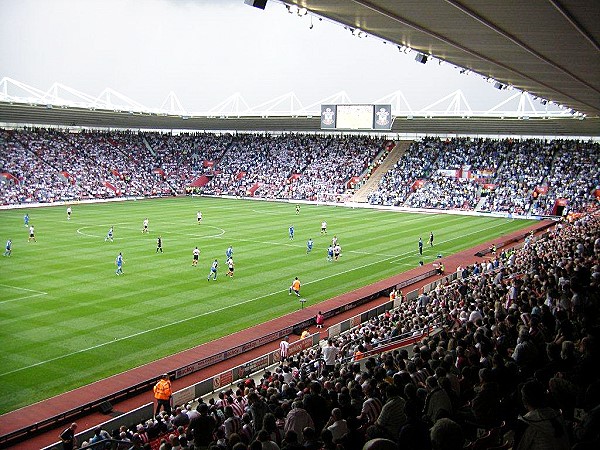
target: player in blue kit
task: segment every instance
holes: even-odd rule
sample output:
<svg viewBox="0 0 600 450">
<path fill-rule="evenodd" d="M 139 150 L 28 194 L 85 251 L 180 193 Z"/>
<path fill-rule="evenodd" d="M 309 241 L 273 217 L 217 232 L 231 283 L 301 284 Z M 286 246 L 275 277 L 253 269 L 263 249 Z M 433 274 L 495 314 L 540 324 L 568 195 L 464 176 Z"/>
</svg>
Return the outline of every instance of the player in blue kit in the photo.
<svg viewBox="0 0 600 450">
<path fill-rule="evenodd" d="M 289 239 L 292 240 L 294 239 L 294 227 L 292 224 L 289 228 Z"/>
<path fill-rule="evenodd" d="M 6 243 L 5 250 L 3 256 L 11 256 L 12 250 L 12 243 L 11 239 L 8 239 Z"/>
<path fill-rule="evenodd" d="M 327 261 L 333 261 L 334 253 L 334 249 L 332 245 L 330 245 L 327 250 Z"/>
<path fill-rule="evenodd" d="M 307 246 L 306 252 L 307 254 L 311 252 L 313 247 L 313 241 L 310 237 L 306 244 Z"/>
<path fill-rule="evenodd" d="M 29 216 L 27 212 L 24 216 L 23 221 L 24 219 L 24 226 L 27 227 L 29 226 Z"/>
<path fill-rule="evenodd" d="M 232 258 L 233 252 L 234 254 L 232 246 L 229 246 L 226 251 L 226 257 L 227 259 Z"/>
<path fill-rule="evenodd" d="M 116 271 L 116 275 L 120 275 L 123 274 L 122 265 L 123 267 L 123 260 L 122 253 L 120 252 L 115 261 L 115 263 L 117 267 Z"/>
<path fill-rule="evenodd" d="M 215 259 L 212 264 L 211 267 L 209 274 L 207 278 L 207 281 L 211 281 L 210 280 L 212 274 L 214 280 L 217 280 L 218 261 L 219 260 Z"/>
</svg>

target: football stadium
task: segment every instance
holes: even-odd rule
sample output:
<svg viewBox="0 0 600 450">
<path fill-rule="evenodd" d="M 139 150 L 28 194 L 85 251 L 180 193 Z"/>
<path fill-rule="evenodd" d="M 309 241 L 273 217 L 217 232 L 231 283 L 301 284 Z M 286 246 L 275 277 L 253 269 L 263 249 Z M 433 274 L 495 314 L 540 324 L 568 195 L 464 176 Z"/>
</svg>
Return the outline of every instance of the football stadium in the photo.
<svg viewBox="0 0 600 450">
<path fill-rule="evenodd" d="M 20 43 L 2 45 L 0 97 L 0 293 L 2 353 L 0 357 L 0 448 L 51 449 L 373 450 L 430 449 L 586 449 L 600 446 L 596 420 L 600 403 L 598 357 L 600 284 L 600 22 L 594 1 L 484 4 L 433 0 L 416 2 L 297 0 L 90 2 L 85 7 L 68 0 L 55 3 L 9 0 L 3 35 L 17 32 L 26 17 L 32 33 Z M 82 84 L 35 85 L 57 75 Z M 129 96 L 109 87 L 93 96 L 96 85 L 130 86 Z M 278 95 L 299 78 L 307 90 Z M 405 91 L 383 92 L 397 75 Z M 153 94 L 179 85 L 162 103 Z M 171 58 L 183 64 L 173 72 Z"/>
</svg>

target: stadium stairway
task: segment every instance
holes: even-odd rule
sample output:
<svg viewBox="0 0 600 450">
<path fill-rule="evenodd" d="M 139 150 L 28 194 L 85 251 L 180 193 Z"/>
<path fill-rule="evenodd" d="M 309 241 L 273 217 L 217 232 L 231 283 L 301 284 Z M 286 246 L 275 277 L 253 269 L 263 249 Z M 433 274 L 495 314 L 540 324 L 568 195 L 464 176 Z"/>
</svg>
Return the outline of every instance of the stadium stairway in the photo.
<svg viewBox="0 0 600 450">
<path fill-rule="evenodd" d="M 487 197 L 480 197 L 480 198 L 477 204 L 474 209 L 477 212 L 481 212 L 481 211 L 487 200 Z"/>
<path fill-rule="evenodd" d="M 369 195 L 377 189 L 381 180 L 386 173 L 395 165 L 408 149 L 413 141 L 396 141 L 394 147 L 390 152 L 382 163 L 373 173 L 369 179 L 359 189 L 354 195 L 352 199 L 353 202 L 362 203 L 367 203 Z"/>
<path fill-rule="evenodd" d="M 150 153 L 155 157 L 156 157 L 156 153 L 153 149 L 151 145 L 149 143 L 145 136 L 142 135 L 142 139 L 144 144 Z"/>
</svg>

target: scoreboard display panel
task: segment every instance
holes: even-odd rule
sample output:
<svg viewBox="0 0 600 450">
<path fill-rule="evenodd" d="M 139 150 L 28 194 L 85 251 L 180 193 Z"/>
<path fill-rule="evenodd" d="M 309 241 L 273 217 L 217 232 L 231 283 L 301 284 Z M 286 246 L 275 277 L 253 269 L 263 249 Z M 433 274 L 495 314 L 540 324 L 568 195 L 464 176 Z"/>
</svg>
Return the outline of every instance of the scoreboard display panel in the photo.
<svg viewBox="0 0 600 450">
<path fill-rule="evenodd" d="M 390 130 L 392 124 L 391 105 L 357 104 L 347 104 L 337 105 L 329 104 L 321 106 L 321 129 L 352 130 Z"/>
<path fill-rule="evenodd" d="M 373 129 L 373 119 L 374 105 L 337 105 L 337 117 L 336 128 L 340 129 L 355 130 L 369 130 Z"/>
</svg>

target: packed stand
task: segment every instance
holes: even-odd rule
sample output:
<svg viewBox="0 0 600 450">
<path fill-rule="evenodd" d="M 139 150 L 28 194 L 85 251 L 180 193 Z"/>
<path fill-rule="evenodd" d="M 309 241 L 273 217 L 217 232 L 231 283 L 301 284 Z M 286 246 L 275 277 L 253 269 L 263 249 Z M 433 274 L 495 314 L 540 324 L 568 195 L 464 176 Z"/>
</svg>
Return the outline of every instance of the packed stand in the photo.
<svg viewBox="0 0 600 450">
<path fill-rule="evenodd" d="M 294 134 L 272 136 L 261 134 L 160 133 L 85 131 L 75 132 L 37 129 L 0 130 L 0 171 L 9 174 L 0 185 L 0 200 L 5 204 L 130 196 L 147 196 L 181 194 L 192 191 L 189 187 L 193 181 L 204 175 L 207 182 L 199 191 L 207 194 L 245 196 L 272 199 L 317 200 L 319 193 L 340 194 L 348 192 L 353 177 L 366 176 L 386 147 L 383 139 L 360 136 L 341 137 Z M 564 212 L 580 211 L 597 202 L 600 148 L 598 144 L 573 141 L 454 139 L 425 138 L 413 143 L 393 168 L 382 178 L 378 190 L 369 196 L 369 203 L 418 208 L 461 209 L 514 214 L 556 214 L 555 201 L 566 198 L 567 206 Z"/>
<path fill-rule="evenodd" d="M 2 204 L 15 204 L 29 202 L 51 202 L 68 198 L 78 198 L 86 192 L 84 187 L 73 183 L 73 178 L 63 175 L 59 168 L 46 164 L 40 159 L 38 152 L 43 152 L 46 148 L 45 141 L 41 139 L 32 131 L 24 131 L 18 132 L 6 130 L 0 130 L 0 172 L 7 173 L 16 178 L 18 182 L 14 182 L 10 180 L 0 184 L 0 200 Z"/>
<path fill-rule="evenodd" d="M 447 210 L 458 209 L 473 210 L 477 204 L 480 185 L 472 180 L 459 178 L 440 176 L 436 176 L 429 179 L 422 188 L 418 189 L 410 195 L 404 204 L 404 206 L 415 208 L 431 208 Z"/>
<path fill-rule="evenodd" d="M 372 193 L 369 198 L 369 203 L 390 206 L 402 206 L 413 191 L 413 186 L 415 182 L 428 176 L 432 161 L 435 161 L 439 155 L 440 149 L 436 143 L 440 141 L 435 138 L 425 138 L 421 140 L 413 142 L 409 148 L 391 170 L 387 172 L 381 180 L 378 190 Z"/>
<path fill-rule="evenodd" d="M 509 141 L 504 149 L 504 158 L 498 161 L 498 165 L 493 182 L 496 186 L 485 198 L 485 202 L 479 206 L 482 211 L 488 211 L 518 214 L 528 214 L 532 203 L 532 196 L 536 187 L 541 185 L 551 169 L 554 153 L 554 143 L 542 140 L 527 140 L 523 141 Z"/>
<path fill-rule="evenodd" d="M 399 309 L 380 316 L 315 349 L 309 349 L 285 360 L 272 372 L 266 371 L 260 380 L 248 378 L 195 407 L 191 404 L 137 426 L 136 431 L 160 429 L 165 437 L 161 449 L 176 446 L 216 450 L 305 449 L 358 450 L 373 439 L 385 439 L 392 449 L 491 448 L 509 440 L 513 449 L 577 449 L 598 448 L 600 435 L 596 426 L 600 405 L 600 373 L 595 366 L 598 356 L 598 310 L 600 274 L 600 217 L 587 215 L 571 224 L 560 224 L 540 240 L 529 238 L 521 249 L 503 249 L 491 258 L 458 270 L 458 281 L 445 284 L 411 302 L 404 301 Z M 412 347 L 377 354 L 377 348 L 400 337 L 419 334 L 434 321 L 441 330 Z"/>
<path fill-rule="evenodd" d="M 316 200 L 318 192 L 325 193 L 344 194 L 348 189 L 348 183 L 352 177 L 357 177 L 364 173 L 375 159 L 378 154 L 384 150 L 386 141 L 369 137 L 352 136 L 335 138 L 329 137 L 319 139 L 319 144 L 311 149 L 311 159 L 303 171 L 301 176 L 291 188 L 292 192 L 289 198 Z"/>
<path fill-rule="evenodd" d="M 155 154 L 153 158 L 156 167 L 164 171 L 167 182 L 179 193 L 184 192 L 186 187 L 194 180 L 203 175 L 212 176 L 213 166 L 222 156 L 231 144 L 232 138 L 230 134 L 219 135 L 208 133 L 185 133 L 177 134 L 153 132 L 142 134 Z"/>
<path fill-rule="evenodd" d="M 2 183 L 2 203 L 50 202 L 65 200 L 112 197 L 120 195 L 131 196 L 145 196 L 171 193 L 171 189 L 161 174 L 155 172 L 152 156 L 137 133 L 85 131 L 74 133 L 56 130 L 36 129 L 26 129 L 17 131 L 2 131 L 0 169 L 11 174 L 18 179 L 18 183 Z"/>
<path fill-rule="evenodd" d="M 368 198 L 371 204 L 425 208 L 452 209 L 463 209 L 512 214 L 552 214 L 555 200 L 559 198 L 568 198 L 569 211 L 583 211 L 590 204 L 596 203 L 595 191 L 598 187 L 598 160 L 600 156 L 598 144 L 575 141 L 511 140 L 472 140 L 460 138 L 443 141 L 430 137 L 414 143 L 393 168 L 382 179 L 378 189 Z M 548 186 L 548 194 L 539 196 L 539 189 L 543 186 Z"/>
<path fill-rule="evenodd" d="M 361 137 L 351 137 L 339 138 L 327 136 L 289 134 L 280 136 L 258 135 L 237 135 L 217 166 L 214 179 L 203 192 L 241 196 L 251 195 L 263 198 L 283 198 L 315 200 L 318 192 L 341 193 L 346 191 L 348 181 L 354 176 L 359 176 L 368 166 L 371 161 L 383 148 L 383 142 L 377 139 Z"/>
<path fill-rule="evenodd" d="M 499 142 L 481 139 L 472 140 L 464 138 L 455 138 L 455 139 L 436 142 L 440 149 L 438 156 L 434 159 L 430 169 L 431 174 L 423 186 L 410 195 L 403 206 L 418 208 L 431 208 L 448 210 L 457 209 L 474 210 L 480 198 L 481 184 L 479 180 L 468 175 L 472 173 L 481 173 L 495 166 L 500 153 L 498 148 Z"/>
<path fill-rule="evenodd" d="M 256 190 L 250 194 L 265 198 L 274 198 L 293 174 L 298 171 L 305 164 L 304 157 L 310 147 L 310 137 L 299 135 L 284 135 L 276 136 L 247 134 L 235 136 L 231 145 L 218 164 L 215 176 L 204 192 L 210 193 L 243 196 L 247 196 L 252 188 Z"/>
<path fill-rule="evenodd" d="M 567 211 L 584 211 L 587 205 L 594 202 L 596 193 L 600 188 L 600 164 L 600 144 L 591 142 L 585 143 L 575 141 L 556 141 L 554 144 L 556 149 L 551 170 L 544 184 L 548 190 L 545 195 L 542 191 L 534 202 L 532 209 L 532 214 L 541 215 L 551 215 L 555 212 L 554 207 L 557 199 L 568 199 Z"/>
</svg>

